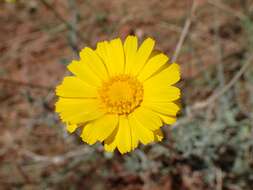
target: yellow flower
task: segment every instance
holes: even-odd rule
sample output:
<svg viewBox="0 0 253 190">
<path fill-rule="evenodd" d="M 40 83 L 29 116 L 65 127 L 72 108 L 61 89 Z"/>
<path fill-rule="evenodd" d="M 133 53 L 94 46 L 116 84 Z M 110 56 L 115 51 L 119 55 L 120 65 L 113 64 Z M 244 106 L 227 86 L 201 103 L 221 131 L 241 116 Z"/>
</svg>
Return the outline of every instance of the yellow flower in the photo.
<svg viewBox="0 0 253 190">
<path fill-rule="evenodd" d="M 117 148 L 122 154 L 133 150 L 138 146 L 139 142 L 146 144 L 156 141 L 162 141 L 163 135 L 160 129 L 164 124 L 172 124 L 176 119 L 176 115 L 180 109 L 178 105 L 174 102 L 180 98 L 180 90 L 172 85 L 179 81 L 180 77 L 179 67 L 176 63 L 168 64 L 168 58 L 165 54 L 156 52 L 154 50 L 155 41 L 149 37 L 138 47 L 137 37 L 133 36 L 128 36 L 123 44 L 120 39 L 115 39 L 98 43 L 96 50 L 86 47 L 80 53 L 80 60 L 71 62 L 67 68 L 75 75 L 65 77 L 61 85 L 56 88 L 56 93 L 59 97 L 56 107 L 56 112 L 58 112 L 63 122 L 67 123 L 67 129 L 71 134 L 79 127 L 83 128 L 81 135 L 82 140 L 91 145 L 98 141 L 103 142 L 105 150 L 111 152 Z"/>
</svg>

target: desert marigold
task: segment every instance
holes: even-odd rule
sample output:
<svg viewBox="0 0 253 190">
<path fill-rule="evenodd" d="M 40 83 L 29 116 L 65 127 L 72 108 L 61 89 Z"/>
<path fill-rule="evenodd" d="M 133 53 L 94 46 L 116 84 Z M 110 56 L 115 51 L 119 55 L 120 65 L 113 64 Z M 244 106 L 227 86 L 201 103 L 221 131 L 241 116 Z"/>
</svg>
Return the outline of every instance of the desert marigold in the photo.
<svg viewBox="0 0 253 190">
<path fill-rule="evenodd" d="M 164 54 L 154 50 L 155 40 L 148 38 L 138 47 L 138 41 L 136 36 L 128 36 L 123 44 L 119 38 L 108 41 L 98 42 L 96 50 L 86 47 L 80 53 L 80 60 L 74 60 L 68 65 L 68 69 L 75 75 L 65 77 L 62 83 L 56 89 L 56 95 L 60 97 L 56 104 L 56 112 L 58 112 L 63 122 L 67 124 L 67 129 L 70 133 L 74 132 L 77 128 L 82 127 L 81 137 L 83 141 L 91 145 L 98 141 L 103 142 L 105 151 L 113 152 L 116 147 L 122 154 L 133 150 L 138 146 L 139 142 L 146 144 L 156 141 L 161 141 L 163 137 L 162 132 L 160 128 L 165 124 L 172 124 L 176 119 L 176 115 L 181 108 L 174 102 L 180 98 L 180 90 L 173 85 L 180 80 L 180 73 L 178 64 L 174 63 L 168 64 L 168 57 Z"/>
</svg>

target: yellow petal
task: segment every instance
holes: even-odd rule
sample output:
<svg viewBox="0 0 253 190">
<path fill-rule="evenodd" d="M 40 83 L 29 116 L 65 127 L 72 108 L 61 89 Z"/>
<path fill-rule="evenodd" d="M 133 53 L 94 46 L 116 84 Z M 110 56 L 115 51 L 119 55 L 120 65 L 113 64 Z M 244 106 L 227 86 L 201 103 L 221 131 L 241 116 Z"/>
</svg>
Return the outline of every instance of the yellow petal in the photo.
<svg viewBox="0 0 253 190">
<path fill-rule="evenodd" d="M 68 113 L 64 114 L 60 114 L 62 120 L 67 122 L 80 123 L 85 123 L 85 122 L 93 120 L 98 118 L 102 116 L 104 113 L 101 112 L 97 110 L 93 110 L 89 112 L 83 112 L 76 114 Z"/>
<path fill-rule="evenodd" d="M 138 108 L 131 114 L 143 125 L 143 126 L 151 130 L 155 130 L 160 128 L 162 126 L 162 122 L 160 118 L 155 112 L 148 108 L 142 106 Z"/>
<path fill-rule="evenodd" d="M 103 80 L 108 78 L 108 74 L 105 66 L 103 62 L 100 57 L 99 57 L 95 51 L 90 48 L 86 47 L 80 53 L 80 55 L 81 61 L 88 65 L 93 72 L 97 74 L 96 75 L 100 78 L 103 79 Z"/>
<path fill-rule="evenodd" d="M 89 122 L 89 123 L 85 125 L 82 132 L 80 138 L 81 136 L 82 140 L 90 145 L 93 145 L 96 141 L 96 134 L 94 134 L 94 122 Z"/>
<path fill-rule="evenodd" d="M 78 125 L 74 124 L 67 124 L 67 128 L 66 128 L 69 133 L 73 133 L 78 127 Z"/>
<path fill-rule="evenodd" d="M 109 44 L 110 46 L 108 53 L 109 53 L 110 62 L 109 73 L 113 75 L 118 74 L 122 74 L 124 72 L 125 62 L 125 57 L 124 53 L 123 46 L 121 39 L 117 38 L 118 39 L 111 40 Z"/>
<path fill-rule="evenodd" d="M 153 87 L 159 84 L 166 85 L 172 85 L 179 81 L 180 79 L 180 69 L 178 64 L 174 63 L 170 65 L 170 66 L 158 73 L 153 76 L 145 81 L 144 84 L 147 86 Z"/>
<path fill-rule="evenodd" d="M 118 132 L 119 127 L 117 126 L 110 136 L 106 139 L 105 139 L 104 143 L 104 147 L 105 151 L 109 152 L 113 152 L 115 149 L 117 145 L 117 141 L 116 136 Z"/>
<path fill-rule="evenodd" d="M 172 86 L 166 86 L 158 84 L 157 84 L 155 88 L 150 86 L 147 86 L 145 83 L 144 85 L 144 96 L 143 98 L 145 102 L 150 102 L 148 101 L 155 102 L 169 102 L 174 101 L 180 98 L 180 89 L 176 87 Z"/>
<path fill-rule="evenodd" d="M 72 76 L 67 76 L 69 77 L 65 77 L 61 85 L 57 86 L 56 91 L 56 95 L 67 98 L 92 98 L 97 97 L 97 90 L 96 88 L 89 85 L 80 79 L 76 77 Z"/>
<path fill-rule="evenodd" d="M 174 116 L 165 115 L 158 113 L 158 114 L 162 120 L 165 124 L 172 124 L 176 122 L 176 117 Z"/>
<path fill-rule="evenodd" d="M 163 137 L 163 133 L 161 129 L 159 129 L 155 131 L 154 132 L 155 141 L 161 141 L 162 140 L 164 136 Z"/>
<path fill-rule="evenodd" d="M 136 138 L 138 138 L 139 139 L 141 143 L 146 144 L 150 143 L 154 141 L 154 136 L 153 131 L 150 130 L 141 124 L 136 118 L 134 114 L 130 114 L 128 118 L 129 118 L 129 123 L 131 127 L 132 131 L 132 134 L 134 134 L 138 137 L 134 137 L 134 139 L 132 147 L 138 146 L 136 144 Z"/>
<path fill-rule="evenodd" d="M 82 139 L 89 144 L 93 144 L 97 141 L 104 141 L 114 130 L 118 123 L 118 116 L 116 115 L 107 114 L 96 120 L 92 121 L 92 123 L 89 127 L 85 126 L 81 135 Z"/>
<path fill-rule="evenodd" d="M 126 60 L 125 67 L 125 73 L 129 74 L 131 70 L 134 66 L 135 57 L 137 52 L 138 44 L 138 40 L 136 36 L 128 36 L 125 41 L 124 44 L 125 60 Z"/>
<path fill-rule="evenodd" d="M 97 42 L 97 47 L 95 51 L 96 51 L 96 52 L 99 56 L 106 66 L 107 69 L 109 62 L 108 52 L 109 50 L 108 51 L 109 47 L 109 42 L 107 41 L 103 41 L 98 43 Z"/>
<path fill-rule="evenodd" d="M 104 114 L 100 109 L 99 106 L 99 101 L 96 99 L 87 99 L 69 98 L 59 98 L 59 99 L 55 106 L 56 106 L 56 112 L 60 113 L 60 115 L 61 119 L 65 122 L 74 124 L 83 123 L 97 118 Z"/>
<path fill-rule="evenodd" d="M 156 102 L 144 101 L 143 100 L 142 105 L 159 113 L 166 115 L 175 116 L 177 114 L 180 109 L 180 107 L 176 104 L 172 102 Z"/>
<path fill-rule="evenodd" d="M 72 73 L 85 82 L 89 85 L 95 86 L 99 86 L 101 85 L 101 81 L 97 75 L 90 69 L 88 65 L 81 61 L 71 61 L 73 62 L 68 65 L 68 68 Z"/>
<path fill-rule="evenodd" d="M 139 143 L 139 139 L 138 134 L 139 130 L 136 128 L 137 126 L 132 124 L 132 122 L 131 124 L 129 119 L 129 123 L 131 134 L 131 149 L 133 150 L 137 147 Z M 143 129 L 146 130 L 148 129 Z"/>
<path fill-rule="evenodd" d="M 155 73 L 166 63 L 167 63 L 167 62 L 169 58 L 164 54 L 159 54 L 157 55 L 156 55 L 148 60 L 148 61 L 144 67 L 141 71 L 138 77 L 139 80 L 142 81 L 143 81 L 150 77 Z"/>
<path fill-rule="evenodd" d="M 122 41 L 118 38 L 116 39 L 109 41 L 111 42 L 106 41 L 98 43 L 96 51 L 99 56 L 101 57 L 105 64 L 110 75 L 122 74 L 124 70 L 125 62 L 125 58 Z"/>
<path fill-rule="evenodd" d="M 117 136 L 116 135 L 117 141 L 117 147 L 121 154 L 132 151 L 131 150 L 131 133 L 130 128 L 127 117 L 125 116 L 120 116 L 119 121 L 119 128 Z"/>
<path fill-rule="evenodd" d="M 131 72 L 133 75 L 137 75 L 139 72 L 144 66 L 151 54 L 153 50 L 155 43 L 155 41 L 153 39 L 149 38 L 147 38 L 142 44 L 138 50 L 136 56 L 134 63 L 134 65 L 131 70 Z"/>
</svg>

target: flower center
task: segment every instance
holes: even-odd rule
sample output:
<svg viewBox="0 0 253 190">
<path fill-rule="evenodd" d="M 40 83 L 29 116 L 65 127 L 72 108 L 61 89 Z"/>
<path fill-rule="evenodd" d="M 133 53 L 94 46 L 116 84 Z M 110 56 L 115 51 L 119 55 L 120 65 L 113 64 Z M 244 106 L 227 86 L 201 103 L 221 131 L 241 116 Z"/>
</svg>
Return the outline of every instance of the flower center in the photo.
<svg viewBox="0 0 253 190">
<path fill-rule="evenodd" d="M 100 97 L 102 101 L 104 107 L 108 113 L 116 114 L 121 115 L 125 115 L 130 113 L 140 105 L 143 99 L 143 85 L 135 78 L 131 76 L 127 75 L 117 75 L 104 82 L 102 86 L 99 90 Z"/>
</svg>

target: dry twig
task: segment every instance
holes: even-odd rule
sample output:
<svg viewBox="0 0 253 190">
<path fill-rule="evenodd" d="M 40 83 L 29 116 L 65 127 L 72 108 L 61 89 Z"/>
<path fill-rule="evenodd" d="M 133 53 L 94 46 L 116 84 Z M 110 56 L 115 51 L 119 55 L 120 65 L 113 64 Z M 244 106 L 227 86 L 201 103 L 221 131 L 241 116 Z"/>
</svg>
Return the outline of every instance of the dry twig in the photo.
<svg viewBox="0 0 253 190">
<path fill-rule="evenodd" d="M 186 20 L 183 28 L 178 42 L 175 49 L 174 54 L 171 61 L 172 63 L 176 61 L 178 57 L 181 50 L 183 44 L 186 38 L 190 28 L 192 22 L 192 18 L 194 13 L 196 9 L 196 1 L 194 0 L 193 1 L 191 8 L 190 13 Z"/>
<path fill-rule="evenodd" d="M 252 60 L 253 56 L 252 56 L 247 63 L 244 64 L 241 68 L 231 80 L 229 83 L 224 86 L 224 88 L 220 89 L 220 88 L 216 90 L 215 91 L 207 100 L 200 102 L 197 103 L 190 107 L 191 110 L 202 109 L 206 107 L 218 99 L 227 92 L 230 88 L 234 86 L 235 84 L 240 78 L 249 67 L 252 63 Z"/>
<path fill-rule="evenodd" d="M 198 102 L 192 105 L 193 106 L 186 107 L 187 116 L 180 119 L 172 126 L 175 127 L 187 123 L 192 120 L 193 116 L 193 112 L 195 112 L 199 110 L 204 109 L 215 102 L 217 100 L 221 97 L 236 84 L 236 83 L 249 67 L 252 63 L 253 59 L 253 56 L 251 56 L 248 60 L 248 62 L 244 64 L 241 68 L 230 81 L 230 82 L 225 85 L 224 88 L 221 89 L 219 88 L 210 96 L 206 100 Z"/>
<path fill-rule="evenodd" d="M 53 6 L 45 0 L 40 0 L 42 4 L 50 10 L 55 16 L 57 18 L 70 30 L 73 30 L 73 25 L 63 18 L 59 12 L 57 12 Z M 80 40 L 85 41 L 83 36 L 82 35 L 79 31 L 76 31 L 76 33 Z"/>
<path fill-rule="evenodd" d="M 94 150 L 87 146 L 83 146 L 83 148 L 77 148 L 76 150 L 70 151 L 64 154 L 55 156 L 46 156 L 40 155 L 30 151 L 26 150 L 21 151 L 21 154 L 31 159 L 35 162 L 44 163 L 59 164 L 60 164 L 69 159 L 76 157 L 84 156 L 84 155 L 92 153 Z"/>
</svg>

